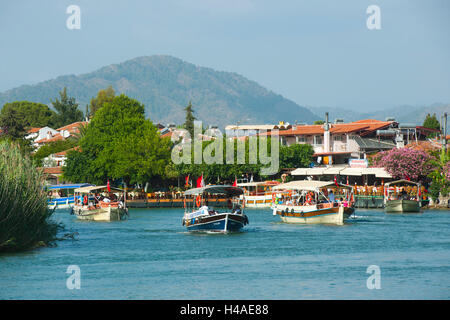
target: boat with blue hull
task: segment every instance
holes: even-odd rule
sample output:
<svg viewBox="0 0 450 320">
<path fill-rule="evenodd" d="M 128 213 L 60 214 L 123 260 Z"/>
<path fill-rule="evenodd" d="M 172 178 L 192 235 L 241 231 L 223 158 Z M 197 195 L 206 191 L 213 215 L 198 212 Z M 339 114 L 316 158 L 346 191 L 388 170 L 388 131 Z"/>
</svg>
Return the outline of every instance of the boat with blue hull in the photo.
<svg viewBox="0 0 450 320">
<path fill-rule="evenodd" d="M 91 186 L 91 184 L 83 183 L 85 184 L 70 184 L 50 185 L 46 187 L 48 194 L 47 206 L 51 209 L 68 209 L 73 207 L 77 199 L 82 199 L 79 197 L 77 198 L 74 193 L 75 189 L 83 187 Z"/>
<path fill-rule="evenodd" d="M 248 217 L 244 213 L 239 203 L 232 201 L 232 198 L 240 196 L 244 192 L 241 188 L 225 185 L 215 185 L 191 189 L 185 192 L 185 202 L 184 200 L 185 213 L 183 217 L 182 224 L 186 227 L 188 231 L 199 232 L 221 232 L 223 233 L 240 231 L 243 227 L 249 223 Z M 220 194 L 224 195 L 228 198 L 227 203 L 227 212 L 219 212 L 217 208 L 208 204 L 208 194 Z M 194 197 L 194 201 L 186 201 L 186 197 Z M 192 208 L 189 208 L 186 204 L 192 203 Z"/>
</svg>

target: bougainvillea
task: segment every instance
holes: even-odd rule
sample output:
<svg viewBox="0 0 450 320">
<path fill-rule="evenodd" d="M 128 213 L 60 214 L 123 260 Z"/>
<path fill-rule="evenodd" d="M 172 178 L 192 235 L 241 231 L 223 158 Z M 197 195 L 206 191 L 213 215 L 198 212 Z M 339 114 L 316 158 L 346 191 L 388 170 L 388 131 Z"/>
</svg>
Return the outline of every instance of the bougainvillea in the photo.
<svg viewBox="0 0 450 320">
<path fill-rule="evenodd" d="M 416 181 L 428 175 L 435 169 L 435 165 L 433 163 L 434 157 L 424 151 L 405 148 L 399 149 L 395 148 L 388 151 L 381 152 L 373 157 L 373 167 L 384 167 L 394 178 L 403 179 L 408 179 Z"/>
</svg>

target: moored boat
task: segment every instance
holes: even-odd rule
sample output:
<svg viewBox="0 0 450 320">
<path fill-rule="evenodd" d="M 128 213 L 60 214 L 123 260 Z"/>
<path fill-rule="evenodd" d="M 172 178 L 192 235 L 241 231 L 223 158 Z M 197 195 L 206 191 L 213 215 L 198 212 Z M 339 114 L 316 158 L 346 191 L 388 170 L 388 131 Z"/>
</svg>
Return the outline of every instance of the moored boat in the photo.
<svg viewBox="0 0 450 320">
<path fill-rule="evenodd" d="M 78 219 L 82 220 L 99 221 L 113 221 L 124 220 L 128 215 L 128 210 L 126 206 L 124 191 L 122 189 L 105 186 L 92 186 L 88 187 L 84 187 L 75 189 L 75 194 L 77 199 L 73 208 L 72 211 Z"/>
<path fill-rule="evenodd" d="M 241 207 L 238 203 L 232 201 L 232 198 L 243 194 L 243 189 L 227 185 L 214 185 L 204 187 L 196 188 L 188 190 L 184 193 L 185 199 L 184 203 L 185 211 L 182 221 L 183 226 L 189 231 L 218 232 L 225 233 L 239 231 L 249 222 Z M 218 211 L 223 208 L 216 207 L 208 203 L 208 194 L 220 194 L 224 195 L 228 198 L 227 203 L 227 209 L 222 212 Z M 194 197 L 194 201 L 186 201 L 186 197 L 190 197 Z M 192 207 L 189 206 L 192 202 Z"/>
<path fill-rule="evenodd" d="M 421 197 L 421 187 L 420 183 L 415 182 L 407 180 L 399 180 L 384 184 L 384 195 L 385 213 L 407 213 L 409 212 L 414 213 L 420 212 L 422 202 Z M 404 185 L 406 184 L 415 186 L 415 194 L 410 194 L 406 191 L 404 186 L 396 187 L 398 185 Z"/>
<path fill-rule="evenodd" d="M 243 188 L 244 192 L 239 198 L 239 202 L 246 208 L 265 208 L 263 207 L 271 208 L 273 200 L 273 195 L 272 188 L 280 183 L 277 181 L 264 181 L 262 182 L 252 182 L 238 183 L 237 186 Z"/>
<path fill-rule="evenodd" d="M 70 184 L 50 185 L 45 187 L 48 193 L 48 198 L 47 202 L 48 208 L 53 209 L 69 209 L 73 207 L 75 203 L 76 198 L 75 197 L 74 190 L 82 187 L 91 186 L 91 184 L 83 183 L 85 184 Z"/>
<path fill-rule="evenodd" d="M 275 205 L 272 207 L 274 215 L 279 215 L 282 221 L 287 223 L 308 224 L 314 224 L 318 223 L 343 225 L 345 220 L 351 216 L 355 210 L 353 206 L 354 202 L 352 187 L 347 185 L 339 184 L 329 181 L 317 181 L 306 180 L 302 181 L 293 181 L 273 187 L 274 190 L 287 190 L 296 191 L 289 196 L 277 199 Z M 341 201 L 335 201 L 336 194 L 340 195 Z"/>
</svg>

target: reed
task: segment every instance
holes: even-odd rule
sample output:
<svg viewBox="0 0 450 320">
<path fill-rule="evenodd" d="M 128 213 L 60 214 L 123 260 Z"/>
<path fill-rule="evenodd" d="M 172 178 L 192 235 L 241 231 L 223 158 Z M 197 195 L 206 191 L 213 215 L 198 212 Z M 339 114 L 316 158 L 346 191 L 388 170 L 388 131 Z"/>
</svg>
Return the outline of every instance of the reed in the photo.
<svg viewBox="0 0 450 320">
<path fill-rule="evenodd" d="M 0 252 L 25 250 L 38 246 L 50 244 L 55 239 L 58 229 L 58 225 L 49 219 L 53 212 L 47 208 L 46 192 L 43 188 L 43 177 L 41 173 L 36 170 L 30 159 L 22 155 L 20 149 L 17 145 L 4 141 L 0 143 Z"/>
</svg>

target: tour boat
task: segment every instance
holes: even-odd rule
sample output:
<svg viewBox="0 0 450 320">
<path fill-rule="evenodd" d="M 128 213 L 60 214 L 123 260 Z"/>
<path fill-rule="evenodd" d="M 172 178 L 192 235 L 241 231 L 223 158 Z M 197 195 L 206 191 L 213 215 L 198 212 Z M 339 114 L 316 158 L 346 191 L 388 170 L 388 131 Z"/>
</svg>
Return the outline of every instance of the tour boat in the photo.
<svg viewBox="0 0 450 320">
<path fill-rule="evenodd" d="M 75 200 L 74 190 L 81 187 L 92 186 L 86 183 L 84 184 L 71 184 L 51 185 L 47 186 L 46 189 L 48 193 L 48 198 L 47 202 L 48 208 L 53 209 L 69 209 L 74 206 Z"/>
<path fill-rule="evenodd" d="M 351 186 L 341 184 L 329 181 L 322 181 L 305 180 L 301 181 L 293 181 L 275 186 L 272 190 L 289 190 L 291 195 L 285 196 L 281 196 L 276 195 L 275 203 L 273 207 L 273 215 L 279 215 L 282 221 L 287 223 L 308 224 L 314 224 L 318 223 L 343 225 L 345 220 L 351 216 L 354 212 L 354 203 L 353 190 Z M 342 200 L 336 199 L 338 195 Z M 338 192 L 342 194 L 334 195 Z M 333 193 L 333 198 L 330 194 Z"/>
<path fill-rule="evenodd" d="M 261 208 L 265 207 L 269 208 L 272 206 L 273 196 L 272 187 L 281 184 L 277 181 L 267 181 L 263 182 L 252 182 L 238 183 L 237 186 L 243 188 L 244 194 L 239 197 L 239 201 L 244 207 L 249 208 Z"/>
<path fill-rule="evenodd" d="M 210 186 L 196 188 L 188 190 L 184 193 L 184 204 L 185 212 L 182 221 L 182 225 L 186 227 L 188 231 L 215 232 L 221 232 L 223 233 L 239 231 L 247 224 L 249 223 L 248 218 L 243 212 L 243 210 L 239 204 L 232 201 L 232 198 L 244 194 L 241 188 L 228 185 L 212 185 Z M 221 194 L 227 197 L 227 210 L 219 211 L 221 208 L 215 207 L 208 204 L 208 194 Z M 194 197 L 194 201 L 187 201 L 186 197 Z M 192 207 L 189 206 L 192 202 Z"/>
<path fill-rule="evenodd" d="M 399 180 L 391 182 L 384 184 L 384 197 L 385 213 L 399 213 L 416 212 L 420 212 L 421 204 L 421 187 L 420 183 L 415 182 L 407 180 Z M 397 185 L 404 185 L 406 184 L 415 185 L 417 188 L 416 194 L 412 196 L 406 193 L 404 186 L 400 187 L 394 187 Z M 397 192 L 398 189 L 400 189 L 398 193 Z"/>
<path fill-rule="evenodd" d="M 89 186 L 75 189 L 75 195 L 77 199 L 71 212 L 80 220 L 102 221 L 113 221 L 124 220 L 128 215 L 128 211 L 125 198 L 124 190 L 106 186 Z"/>
</svg>

